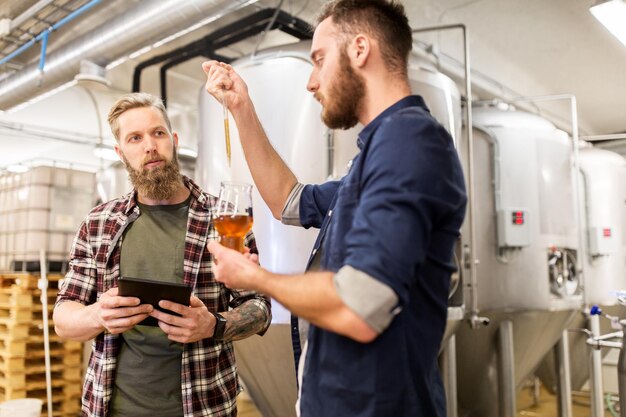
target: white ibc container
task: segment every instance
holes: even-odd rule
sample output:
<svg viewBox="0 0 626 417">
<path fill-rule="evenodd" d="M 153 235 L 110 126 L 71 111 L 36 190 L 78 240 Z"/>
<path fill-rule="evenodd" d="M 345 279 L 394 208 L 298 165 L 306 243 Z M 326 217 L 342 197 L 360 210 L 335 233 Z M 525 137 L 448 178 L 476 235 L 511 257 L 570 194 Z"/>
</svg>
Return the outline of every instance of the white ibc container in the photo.
<svg viewBox="0 0 626 417">
<path fill-rule="evenodd" d="M 66 187 L 70 186 L 71 182 L 72 172 L 65 169 L 57 169 L 52 173 L 51 180 L 51 184 L 55 187 Z"/>
<path fill-rule="evenodd" d="M 28 398 L 18 399 L 7 401 L 0 403 L 0 417 L 40 417 L 43 402 L 40 399 Z"/>
<path fill-rule="evenodd" d="M 2 230 L 3 232 L 12 233 L 16 231 L 19 226 L 19 218 L 18 212 L 8 212 L 2 216 L 6 219 L 6 221 L 3 226 L 4 226 Z"/>
<path fill-rule="evenodd" d="M 78 171 L 74 171 L 71 177 L 69 186 L 74 189 L 79 190 L 88 191 L 92 191 L 94 187 L 95 183 L 95 178 L 93 174 L 88 172 Z"/>
<path fill-rule="evenodd" d="M 31 169 L 25 173 L 23 179 L 26 183 L 47 184 L 51 184 L 52 172 L 53 168 L 46 166 L 40 166 Z"/>
<path fill-rule="evenodd" d="M 25 236 L 24 243 L 25 243 L 23 251 L 29 253 L 37 253 L 42 249 L 46 250 L 48 247 L 49 234 L 44 231 L 25 231 Z M 18 236 L 23 233 L 17 233 Z M 21 249 L 18 247 L 18 251 Z"/>
<path fill-rule="evenodd" d="M 33 185 L 23 187 L 26 189 L 27 197 L 26 196 L 27 205 L 20 208 L 46 208 L 50 207 L 50 185 L 46 184 L 31 184 Z"/>
<path fill-rule="evenodd" d="M 34 208 L 22 212 L 18 212 L 18 218 L 20 223 L 19 230 L 46 230 L 48 226 L 49 209 Z"/>
<path fill-rule="evenodd" d="M 52 254 L 56 254 L 55 258 L 58 258 L 60 254 L 62 256 L 67 256 L 71 248 L 71 243 L 73 235 L 69 235 L 68 233 L 60 232 L 51 232 L 48 237 L 48 246 L 47 250 Z"/>
</svg>

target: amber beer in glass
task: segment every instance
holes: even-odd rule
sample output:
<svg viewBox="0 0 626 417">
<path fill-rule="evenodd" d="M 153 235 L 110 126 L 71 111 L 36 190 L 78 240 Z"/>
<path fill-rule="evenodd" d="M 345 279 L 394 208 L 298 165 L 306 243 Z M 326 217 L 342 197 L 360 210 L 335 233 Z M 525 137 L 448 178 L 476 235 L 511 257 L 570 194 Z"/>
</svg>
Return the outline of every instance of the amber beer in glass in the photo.
<svg viewBox="0 0 626 417">
<path fill-rule="evenodd" d="M 252 207 L 252 185 L 244 183 L 232 182 L 222 182 L 220 188 L 220 194 L 215 212 L 214 225 L 220 237 L 220 243 L 225 246 L 243 253 L 244 251 L 244 240 L 246 235 L 251 229 L 253 224 Z"/>
</svg>

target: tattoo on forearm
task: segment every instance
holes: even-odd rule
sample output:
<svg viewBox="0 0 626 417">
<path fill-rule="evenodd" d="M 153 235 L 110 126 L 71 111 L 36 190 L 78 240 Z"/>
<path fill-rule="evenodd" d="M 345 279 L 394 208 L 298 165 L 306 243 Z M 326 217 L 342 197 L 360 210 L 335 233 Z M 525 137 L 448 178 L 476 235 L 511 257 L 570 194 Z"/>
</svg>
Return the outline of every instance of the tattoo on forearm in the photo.
<svg viewBox="0 0 626 417">
<path fill-rule="evenodd" d="M 255 334 L 259 332 L 265 328 L 268 318 L 268 310 L 256 300 L 250 300 L 231 310 L 227 314 L 227 322 L 223 340 L 240 340 Z"/>
</svg>

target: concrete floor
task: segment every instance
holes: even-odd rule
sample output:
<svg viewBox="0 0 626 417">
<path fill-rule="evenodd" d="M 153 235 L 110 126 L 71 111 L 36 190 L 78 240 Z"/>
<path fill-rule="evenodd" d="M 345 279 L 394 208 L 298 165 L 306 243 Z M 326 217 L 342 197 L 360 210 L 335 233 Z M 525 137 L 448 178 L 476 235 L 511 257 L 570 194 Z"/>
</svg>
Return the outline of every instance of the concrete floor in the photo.
<svg viewBox="0 0 626 417">
<path fill-rule="evenodd" d="M 543 388 L 540 389 L 538 402 L 536 405 L 533 396 L 533 390 L 529 388 L 521 391 L 518 396 L 517 403 L 519 411 L 517 417 L 558 417 L 556 397 Z M 589 405 L 589 398 L 588 393 L 573 393 L 572 417 L 590 417 L 591 413 Z M 263 417 L 248 396 L 244 393 L 238 397 L 239 417 Z M 612 417 L 610 412 L 606 409 L 604 417 Z"/>
<path fill-rule="evenodd" d="M 239 395 L 237 399 L 238 413 L 238 417 L 263 417 L 247 394 L 246 396 L 245 392 L 244 392 Z"/>
<path fill-rule="evenodd" d="M 538 401 L 536 405 L 533 396 L 533 389 L 523 389 L 519 394 L 517 400 L 517 404 L 519 411 L 516 417 L 558 417 L 557 402 L 556 396 L 541 387 Z M 591 417 L 590 401 L 588 392 L 578 392 L 572 394 L 572 417 Z M 604 417 L 613 417 L 607 408 L 605 403 L 605 410 Z"/>
</svg>

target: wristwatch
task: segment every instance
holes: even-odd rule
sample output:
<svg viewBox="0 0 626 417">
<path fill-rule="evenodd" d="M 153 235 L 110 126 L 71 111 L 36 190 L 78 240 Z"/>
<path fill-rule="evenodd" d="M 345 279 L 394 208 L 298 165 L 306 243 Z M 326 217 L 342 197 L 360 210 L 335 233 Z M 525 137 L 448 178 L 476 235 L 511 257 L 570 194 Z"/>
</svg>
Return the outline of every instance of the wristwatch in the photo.
<svg viewBox="0 0 626 417">
<path fill-rule="evenodd" d="M 216 312 L 211 312 L 214 316 L 216 320 L 214 331 L 212 338 L 217 340 L 221 340 L 223 338 L 225 330 L 226 324 L 226 319 L 220 314 Z"/>
</svg>

